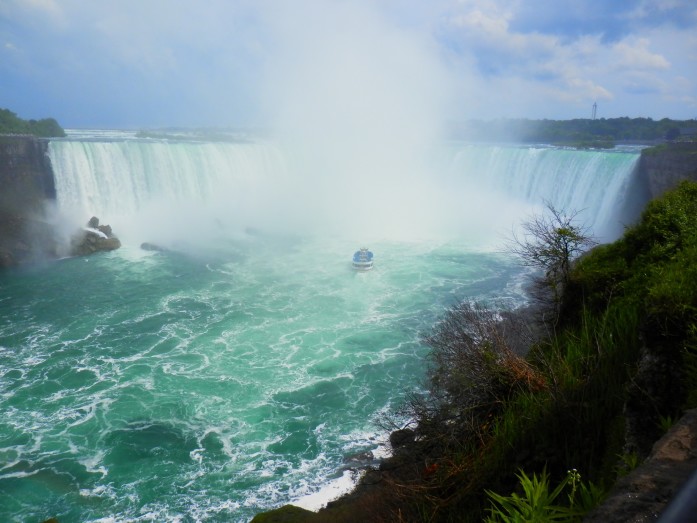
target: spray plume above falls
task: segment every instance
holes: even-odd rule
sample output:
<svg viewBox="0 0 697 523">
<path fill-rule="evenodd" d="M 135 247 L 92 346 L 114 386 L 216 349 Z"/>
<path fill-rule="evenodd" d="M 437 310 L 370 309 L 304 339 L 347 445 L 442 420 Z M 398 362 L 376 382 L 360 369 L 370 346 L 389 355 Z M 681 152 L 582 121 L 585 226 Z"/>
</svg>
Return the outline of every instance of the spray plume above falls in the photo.
<svg viewBox="0 0 697 523">
<path fill-rule="evenodd" d="M 317 4 L 310 22 L 312 30 L 305 32 L 302 18 L 294 10 L 276 18 L 280 52 L 269 63 L 265 92 L 277 139 L 291 154 L 292 201 L 301 205 L 290 210 L 304 227 L 321 220 L 323 226 L 336 229 L 350 228 L 386 234 L 402 234 L 407 227 L 413 232 L 429 223 L 428 207 L 435 197 L 429 178 L 429 155 L 440 138 L 449 94 L 446 73 L 431 42 L 411 31 L 390 26 L 377 11 L 361 4 L 339 4 Z"/>
<path fill-rule="evenodd" d="M 680 1 L 657 17 L 640 1 L 623 8 L 594 6 L 604 14 L 602 39 L 587 21 L 598 19 L 591 7 L 576 10 L 578 35 L 572 31 L 568 14 L 552 3 L 533 17 L 529 7 L 496 1 L 438 2 L 345 1 L 259 2 L 213 2 L 206 11 L 185 0 L 175 12 L 156 0 L 145 5 L 127 0 L 114 6 L 86 5 L 76 12 L 71 4 L 10 2 L 0 9 L 0 16 L 12 16 L 14 29 L 1 34 L 8 39 L 1 68 L 21 67 L 18 49 L 40 61 L 50 59 L 45 68 L 56 81 L 40 82 L 61 95 L 67 118 L 54 113 L 64 124 L 139 125 L 232 125 L 259 124 L 274 130 L 273 141 L 282 150 L 283 167 L 268 184 L 260 183 L 245 197 L 235 187 L 224 188 L 202 209 L 192 209 L 186 223 L 212 223 L 284 228 L 291 231 L 380 237 L 430 236 L 455 222 L 501 225 L 519 216 L 515 201 L 501 201 L 470 189 L 455 197 L 435 178 L 444 171 L 439 151 L 445 121 L 486 114 L 559 116 L 562 107 L 571 116 L 586 116 L 591 105 L 598 99 L 601 117 L 617 95 L 608 78 L 630 81 L 671 70 L 681 80 L 670 83 L 672 91 L 656 93 L 655 100 L 690 92 L 696 70 L 684 66 L 693 40 L 681 37 L 679 46 L 667 44 L 678 35 L 688 34 L 693 14 Z M 30 27 L 39 18 L 44 24 L 42 53 L 31 53 Z M 51 69 L 65 63 L 74 64 L 70 76 Z M 562 17 L 570 28 L 564 37 L 562 27 L 552 22 Z M 90 120 L 77 108 L 90 107 L 95 119 Z M 155 216 L 168 210 L 167 202 L 159 204 Z M 87 76 L 102 79 L 95 88 Z M 105 63 L 113 64 L 114 71 L 102 71 Z M 623 102 L 636 99 L 634 94 L 621 97 Z M 130 81 L 119 90 L 120 77 Z M 215 211 L 213 219 L 198 214 Z M 80 103 L 70 101 L 80 91 Z M 694 102 L 683 96 L 685 108 Z"/>
</svg>

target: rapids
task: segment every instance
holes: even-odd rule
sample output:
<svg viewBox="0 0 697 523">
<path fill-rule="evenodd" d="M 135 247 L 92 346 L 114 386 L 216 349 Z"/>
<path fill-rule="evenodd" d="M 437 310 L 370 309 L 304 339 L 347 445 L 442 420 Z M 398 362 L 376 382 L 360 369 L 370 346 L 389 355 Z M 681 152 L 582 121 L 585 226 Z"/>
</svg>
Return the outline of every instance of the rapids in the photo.
<svg viewBox="0 0 697 523">
<path fill-rule="evenodd" d="M 546 147 L 512 147 L 448 144 L 434 154 L 427 185 L 443 200 L 428 202 L 412 216 L 420 221 L 444 211 L 467 223 L 451 230 L 435 219 L 450 236 L 419 228 L 397 199 L 401 193 L 374 187 L 381 199 L 415 235 L 390 234 L 388 211 L 376 208 L 369 185 L 330 199 L 333 206 L 371 213 L 374 229 L 348 227 L 350 220 L 323 218 L 317 195 L 302 219 L 295 217 L 308 183 L 300 181 L 293 155 L 272 143 L 260 141 L 214 142 L 139 139 L 125 133 L 72 135 L 49 143 L 61 218 L 82 225 L 94 214 L 111 225 L 125 246 L 116 251 L 0 275 L 0 520 L 37 521 L 56 516 L 62 523 L 96 521 L 247 521 L 258 511 L 290 502 L 313 506 L 322 487 L 343 477 L 346 457 L 363 451 L 381 452 L 386 435 L 377 423 L 398 407 L 405 393 L 422 385 L 427 349 L 420 340 L 448 306 L 467 298 L 513 307 L 525 302 L 523 269 L 494 247 L 496 236 L 546 198 L 557 205 L 588 209 L 593 228 L 614 235 L 639 152 L 571 151 Z M 351 270 L 351 254 L 367 240 L 375 255 L 375 270 L 360 274 Z M 140 241 L 153 241 L 170 249 L 162 252 L 141 251 Z"/>
</svg>

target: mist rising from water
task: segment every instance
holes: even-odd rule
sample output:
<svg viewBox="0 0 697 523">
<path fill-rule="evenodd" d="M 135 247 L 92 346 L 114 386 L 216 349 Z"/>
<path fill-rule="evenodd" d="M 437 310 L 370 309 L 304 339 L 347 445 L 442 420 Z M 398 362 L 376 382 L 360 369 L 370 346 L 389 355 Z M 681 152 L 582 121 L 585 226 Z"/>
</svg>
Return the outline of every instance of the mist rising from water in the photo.
<svg viewBox="0 0 697 523">
<path fill-rule="evenodd" d="M 601 178 L 594 160 L 584 159 L 588 172 L 580 172 L 576 161 L 552 155 L 551 163 L 537 163 L 545 151 L 522 151 L 519 158 L 509 151 L 460 151 L 450 147 L 443 132 L 451 108 L 451 80 L 429 35 L 387 22 L 374 2 L 310 2 L 310 8 L 298 14 L 293 3 L 277 3 L 263 14 L 271 43 L 260 92 L 273 130 L 271 140 L 237 144 L 127 139 L 123 141 L 51 144 L 53 166 L 72 180 L 59 180 L 61 211 L 76 211 L 81 226 L 95 213 L 127 243 L 154 242 L 175 247 L 184 243 L 215 246 L 253 230 L 272 235 L 321 235 L 345 239 L 356 245 L 386 240 L 457 239 L 479 244 L 496 244 L 546 199 L 567 195 L 558 205 L 564 209 L 592 207 L 585 199 L 606 194 L 610 210 L 621 187 L 606 191 L 616 169 L 612 161 Z M 558 188 L 583 179 L 583 187 Z M 555 176 L 562 172 L 575 172 L 573 176 Z M 603 164 L 607 154 L 596 159 Z"/>
<path fill-rule="evenodd" d="M 431 157 L 435 144 L 441 140 L 448 95 L 448 81 L 434 46 L 427 36 L 406 28 L 388 24 L 372 2 L 314 2 L 311 10 L 299 14 L 289 7 L 276 14 L 271 22 L 278 39 L 278 52 L 268 64 L 264 93 L 277 140 L 289 154 L 289 174 L 292 181 L 282 219 L 295 225 L 299 230 L 361 237 L 407 238 L 432 233 L 440 194 L 431 174 Z"/>
</svg>

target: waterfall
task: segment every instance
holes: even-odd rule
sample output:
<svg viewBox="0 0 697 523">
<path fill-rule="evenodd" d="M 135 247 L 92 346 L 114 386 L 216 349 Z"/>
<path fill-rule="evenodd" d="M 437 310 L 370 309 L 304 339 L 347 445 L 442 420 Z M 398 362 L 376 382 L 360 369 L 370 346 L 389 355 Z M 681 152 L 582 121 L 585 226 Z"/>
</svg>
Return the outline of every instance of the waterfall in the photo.
<svg viewBox="0 0 697 523">
<path fill-rule="evenodd" d="M 237 228 L 245 227 L 240 217 L 258 214 L 268 205 L 270 194 L 282 189 L 287 170 L 284 158 L 277 147 L 263 142 L 207 142 L 109 138 L 105 139 L 79 139 L 55 140 L 49 143 L 49 156 L 55 176 L 58 209 L 68 219 L 80 224 L 95 215 L 105 223 L 113 223 L 117 231 L 142 232 L 135 235 L 139 241 L 166 237 L 177 229 L 191 235 L 213 227 L 229 226 L 229 221 L 237 220 Z"/>
<path fill-rule="evenodd" d="M 639 149 L 635 148 L 624 150 L 579 150 L 542 146 L 500 146 L 466 145 L 454 147 L 449 175 L 452 181 L 461 185 L 464 190 L 497 194 L 503 196 L 509 205 L 526 204 L 541 206 L 547 201 L 560 210 L 579 213 L 579 218 L 601 240 L 616 239 L 621 233 L 625 224 L 634 218 L 629 207 L 631 186 L 639 157 Z"/>
<path fill-rule="evenodd" d="M 600 239 L 613 239 L 622 232 L 623 209 L 639 154 L 638 149 L 623 151 L 582 151 L 549 147 L 449 144 L 421 177 L 385 172 L 384 164 L 371 175 L 344 172 L 339 164 L 334 172 L 312 172 L 290 151 L 269 141 L 213 142 L 104 137 L 51 140 L 48 152 L 55 175 L 58 208 L 83 223 L 93 215 L 117 225 L 117 230 L 141 230 L 144 241 L 176 229 L 193 236 L 208 228 L 287 226 L 291 229 L 330 223 L 336 214 L 343 227 L 363 225 L 362 236 L 370 228 L 376 231 L 391 220 L 412 231 L 428 223 L 430 230 L 442 230 L 453 223 L 468 224 L 461 233 L 474 235 L 523 220 L 526 214 L 548 201 L 558 209 L 581 211 L 580 217 Z M 159 224 L 158 230 L 142 231 Z M 383 237 L 392 237 L 386 227 Z"/>
<path fill-rule="evenodd" d="M 66 141 L 52 141 L 48 150 L 56 179 L 58 206 L 64 209 L 76 209 L 85 214 L 119 216 L 139 211 L 149 202 L 164 199 L 171 202 L 210 201 L 222 190 L 233 189 L 228 195 L 243 194 L 249 197 L 249 190 L 266 180 L 272 172 L 276 177 L 285 170 L 283 160 L 277 149 L 263 144 L 247 143 L 175 143 L 132 140 L 102 142 L 96 141 Z"/>
</svg>

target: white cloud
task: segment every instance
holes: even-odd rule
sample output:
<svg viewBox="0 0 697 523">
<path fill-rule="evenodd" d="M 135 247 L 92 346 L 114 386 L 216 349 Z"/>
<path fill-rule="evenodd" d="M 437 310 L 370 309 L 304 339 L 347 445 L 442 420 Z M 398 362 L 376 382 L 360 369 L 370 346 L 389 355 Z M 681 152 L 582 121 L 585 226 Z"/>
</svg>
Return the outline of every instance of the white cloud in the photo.
<svg viewBox="0 0 697 523">
<path fill-rule="evenodd" d="M 628 11 L 624 16 L 630 20 L 645 21 L 650 22 L 652 17 L 668 14 L 672 12 L 677 12 L 682 15 L 686 14 L 692 17 L 694 21 L 697 21 L 697 6 L 683 0 L 641 0 L 635 8 Z"/>
<path fill-rule="evenodd" d="M 680 112 L 679 100 L 689 99 L 697 90 L 697 7 L 685 0 L 672 0 L 605 4 L 598 0 L 569 4 L 543 0 L 532 2 L 493 0 L 348 0 L 283 2 L 278 0 L 207 0 L 204 8 L 192 0 L 121 0 L 113 2 L 86 2 L 82 0 L 0 0 L 0 16 L 13 22 L 0 25 L 0 42 L 5 42 L 0 72 L 6 79 L 11 74 L 23 75 L 28 91 L 39 84 L 47 95 L 55 91 L 55 105 L 74 96 L 73 107 L 86 106 L 94 99 L 93 114 L 111 106 L 114 113 L 125 107 L 143 120 L 158 107 L 162 123 L 176 114 L 166 106 L 215 119 L 239 120 L 242 113 L 256 117 L 282 105 L 289 112 L 291 92 L 298 93 L 296 108 L 314 98 L 318 107 L 325 93 L 334 93 L 346 104 L 338 115 L 357 122 L 375 113 L 401 115 L 396 108 L 403 103 L 423 113 L 444 112 L 427 98 L 451 99 L 433 93 L 458 88 L 461 98 L 449 110 L 453 118 L 472 109 L 472 93 L 497 117 L 507 107 L 521 116 L 535 117 L 544 110 L 546 118 L 573 116 L 597 99 L 617 102 L 646 96 L 640 110 L 664 100 L 673 100 L 663 111 Z M 315 115 L 320 121 L 337 108 L 326 102 L 327 111 Z M 392 95 L 370 98 L 381 90 Z"/>
<path fill-rule="evenodd" d="M 567 104 L 566 114 L 597 100 L 604 100 L 618 107 L 629 100 L 654 97 L 636 109 L 642 113 L 652 106 L 659 107 L 662 100 L 689 100 L 696 90 L 697 70 L 696 19 L 691 18 L 697 9 L 684 1 L 642 2 L 639 6 L 628 4 L 625 12 L 616 6 L 603 8 L 603 23 L 592 23 L 594 13 L 590 7 L 568 6 L 574 13 L 561 18 L 557 26 L 545 15 L 540 24 L 535 24 L 535 5 L 518 2 L 511 4 L 505 2 L 468 0 L 459 3 L 450 10 L 442 27 L 444 41 L 453 49 L 452 60 L 460 65 L 463 80 L 475 85 L 472 89 L 488 94 L 490 100 L 507 96 L 529 101 L 530 116 L 534 117 L 539 107 L 546 109 L 554 104 Z M 660 111 L 674 116 L 680 107 L 674 103 Z M 500 98 L 491 107 L 505 106 Z M 635 27 L 627 23 L 630 18 L 639 25 Z M 677 81 L 678 76 L 688 80 Z"/>
<path fill-rule="evenodd" d="M 610 50 L 615 56 L 617 69 L 624 69 L 640 70 L 653 69 L 664 70 L 670 68 L 670 64 L 666 58 L 660 54 L 654 53 L 649 50 L 650 41 L 645 38 L 639 38 L 631 37 L 613 45 Z"/>
<path fill-rule="evenodd" d="M 62 7 L 57 0 L 4 0 L 0 5 L 0 16 L 17 21 L 27 20 L 28 21 L 39 20 L 41 27 L 47 30 L 54 28 L 60 29 L 66 27 L 67 23 L 66 15 Z"/>
</svg>

